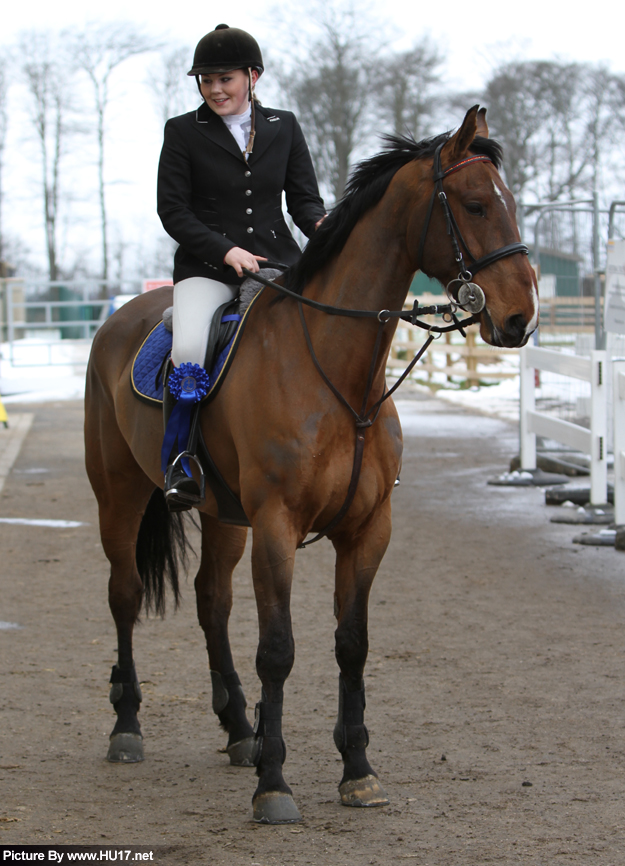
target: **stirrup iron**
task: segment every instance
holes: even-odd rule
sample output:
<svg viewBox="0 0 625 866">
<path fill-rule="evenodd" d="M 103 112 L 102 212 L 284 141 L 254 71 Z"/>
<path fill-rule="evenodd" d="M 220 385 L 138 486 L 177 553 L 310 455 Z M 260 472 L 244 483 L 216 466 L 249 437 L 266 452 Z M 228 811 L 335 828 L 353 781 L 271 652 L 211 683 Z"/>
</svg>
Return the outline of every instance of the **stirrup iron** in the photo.
<svg viewBox="0 0 625 866">
<path fill-rule="evenodd" d="M 180 505 L 180 510 L 187 510 L 194 506 L 202 503 L 205 498 L 205 475 L 200 461 L 196 455 L 188 451 L 184 451 L 177 455 L 168 467 L 165 478 L 164 491 L 165 499 L 168 505 Z M 184 478 L 189 478 L 183 468 L 181 462 L 184 457 L 193 461 L 198 469 L 200 474 L 199 491 L 199 496 L 178 488 L 173 480 L 176 470 L 184 472 Z"/>
</svg>

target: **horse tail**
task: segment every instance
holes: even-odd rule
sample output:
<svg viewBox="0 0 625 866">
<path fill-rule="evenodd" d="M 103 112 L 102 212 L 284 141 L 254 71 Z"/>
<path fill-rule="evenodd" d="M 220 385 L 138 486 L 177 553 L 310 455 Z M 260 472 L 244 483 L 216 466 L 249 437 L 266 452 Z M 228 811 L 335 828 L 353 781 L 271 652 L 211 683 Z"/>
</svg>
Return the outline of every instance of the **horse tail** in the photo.
<svg viewBox="0 0 625 866">
<path fill-rule="evenodd" d="M 152 494 L 141 522 L 136 545 L 136 562 L 138 571 L 144 586 L 144 602 L 146 611 L 153 610 L 157 615 L 165 616 L 165 588 L 168 581 L 174 596 L 175 606 L 178 607 L 180 599 L 180 590 L 178 574 L 180 566 L 186 567 L 188 560 L 187 551 L 190 545 L 186 537 L 182 513 L 172 513 L 168 510 L 162 490 L 157 487 Z"/>
</svg>

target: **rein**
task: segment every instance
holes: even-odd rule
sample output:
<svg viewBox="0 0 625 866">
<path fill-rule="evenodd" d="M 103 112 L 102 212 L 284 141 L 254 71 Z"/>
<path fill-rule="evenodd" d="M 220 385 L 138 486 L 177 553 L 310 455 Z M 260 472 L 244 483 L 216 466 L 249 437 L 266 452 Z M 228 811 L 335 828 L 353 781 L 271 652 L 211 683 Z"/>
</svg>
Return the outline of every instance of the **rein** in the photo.
<svg viewBox="0 0 625 866">
<path fill-rule="evenodd" d="M 463 305 L 453 302 L 449 304 L 439 305 L 419 306 L 418 301 L 414 302 L 412 310 L 404 310 L 396 311 L 384 310 L 378 311 L 344 308 L 317 302 L 263 277 L 258 273 L 254 273 L 245 268 L 241 268 L 243 273 L 254 281 L 276 290 L 282 294 L 295 300 L 299 303 L 330 315 L 357 318 L 374 318 L 383 323 L 395 318 L 405 321 L 411 324 L 434 333 L 444 333 L 455 330 L 462 326 L 473 324 L 479 320 L 478 314 L 458 322 L 454 315 L 457 309 Z M 455 323 L 446 327 L 433 326 L 418 321 L 416 317 L 425 315 L 440 315 L 452 317 Z"/>
<path fill-rule="evenodd" d="M 351 477 L 345 501 L 335 516 L 314 538 L 298 545 L 298 549 L 303 549 L 324 537 L 338 525 L 350 508 L 356 492 L 362 465 L 366 429 L 374 424 L 384 403 L 405 380 L 433 341 L 442 334 L 457 330 L 466 338 L 464 327 L 479 322 L 479 316 L 485 305 L 485 297 L 482 288 L 471 281 L 475 273 L 505 257 L 519 253 L 528 254 L 527 245 L 518 242 L 507 245 L 479 258 L 474 257 L 463 238 L 444 191 L 442 181 L 450 174 L 475 162 L 493 162 L 487 156 L 475 155 L 453 164 L 443 172 L 441 162 L 442 143 L 435 151 L 433 166 L 434 189 L 429 204 L 419 246 L 417 261 L 421 263 L 434 205 L 437 197 L 443 208 L 447 230 L 460 271 L 457 279 L 451 281 L 445 289 L 450 299 L 450 304 L 422 306 L 415 300 L 412 310 L 358 310 L 333 306 L 310 299 L 244 268 L 242 272 L 248 277 L 296 301 L 305 338 L 312 360 L 322 379 L 338 400 L 354 417 L 356 432 L 356 441 Z M 375 318 L 379 323 L 360 413 L 356 411 L 326 375 L 316 355 L 303 310 L 304 305 L 329 315 L 356 318 Z M 367 410 L 384 329 L 391 318 L 404 321 L 429 332 L 426 341 L 390 390 L 385 389 L 381 397 Z M 418 320 L 419 315 L 442 315 L 450 324 L 443 326 L 434 326 Z M 472 315 L 460 321 L 456 315 L 457 309 L 466 307 Z M 460 245 L 464 248 L 473 263 L 467 268 Z M 454 299 L 450 287 L 458 282 L 458 300 Z"/>
</svg>

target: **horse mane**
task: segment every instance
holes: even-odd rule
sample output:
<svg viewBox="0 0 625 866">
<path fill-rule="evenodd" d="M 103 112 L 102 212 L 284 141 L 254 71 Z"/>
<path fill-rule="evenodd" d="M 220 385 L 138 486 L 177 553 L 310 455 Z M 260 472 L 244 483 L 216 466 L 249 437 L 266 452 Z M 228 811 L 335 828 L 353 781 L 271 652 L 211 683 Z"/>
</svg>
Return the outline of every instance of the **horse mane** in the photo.
<svg viewBox="0 0 625 866">
<path fill-rule="evenodd" d="M 389 134 L 382 136 L 385 146 L 381 152 L 357 164 L 348 181 L 343 198 L 335 205 L 319 228 L 310 239 L 297 263 L 290 268 L 287 275 L 287 285 L 291 290 L 301 294 L 305 286 L 317 272 L 342 250 L 350 234 L 361 217 L 381 200 L 396 172 L 411 161 L 433 156 L 437 147 L 450 139 L 451 131 L 417 142 L 412 135 L 398 136 Z M 487 156 L 498 170 L 501 166 L 503 154 L 502 146 L 495 140 L 476 136 L 470 148 L 473 153 Z"/>
</svg>

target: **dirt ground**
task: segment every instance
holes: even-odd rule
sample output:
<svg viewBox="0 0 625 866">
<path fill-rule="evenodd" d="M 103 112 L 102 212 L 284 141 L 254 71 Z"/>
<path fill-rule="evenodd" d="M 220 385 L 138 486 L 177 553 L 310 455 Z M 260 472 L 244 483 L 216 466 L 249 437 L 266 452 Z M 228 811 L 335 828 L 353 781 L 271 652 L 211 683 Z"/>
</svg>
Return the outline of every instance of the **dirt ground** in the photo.
<svg viewBox="0 0 625 866">
<path fill-rule="evenodd" d="M 573 546 L 574 527 L 552 524 L 540 490 L 486 487 L 486 478 L 505 469 L 516 448 L 516 432 L 509 424 L 455 410 L 441 402 L 408 394 L 416 411 L 408 425 L 401 487 L 393 494 L 394 534 L 374 588 L 370 609 L 370 652 L 366 678 L 371 760 L 391 798 L 391 806 L 375 810 L 348 809 L 339 804 L 340 759 L 331 740 L 337 705 L 337 670 L 333 655 L 333 560 L 327 541 L 299 553 L 292 599 L 297 661 L 286 688 L 284 728 L 288 751 L 285 774 L 304 819 L 298 826 L 268 827 L 251 823 L 252 770 L 233 768 L 218 750 L 226 742 L 214 718 L 203 638 L 195 616 L 191 567 L 181 610 L 163 620 L 146 620 L 136 633 L 136 663 L 144 694 L 141 715 L 147 760 L 139 765 L 110 765 L 104 760 L 114 717 L 108 698 L 108 679 L 115 656 L 114 628 L 107 606 L 107 564 L 99 542 L 95 505 L 82 464 L 82 404 L 68 403 L 22 407 L 36 416 L 0 498 L 0 517 L 57 518 L 87 522 L 73 530 L 0 524 L 0 619 L 22 628 L 0 630 L 0 843 L 112 844 L 157 846 L 159 862 L 239 866 L 360 866 L 404 861 L 426 866 L 477 864 L 587 864 L 613 866 L 625 863 L 623 665 L 625 642 L 625 556 L 612 549 Z M 253 665 L 257 628 L 248 557 L 238 566 L 231 631 L 235 657 L 251 709 L 260 692 Z"/>
</svg>

